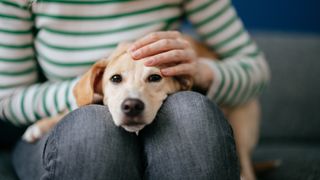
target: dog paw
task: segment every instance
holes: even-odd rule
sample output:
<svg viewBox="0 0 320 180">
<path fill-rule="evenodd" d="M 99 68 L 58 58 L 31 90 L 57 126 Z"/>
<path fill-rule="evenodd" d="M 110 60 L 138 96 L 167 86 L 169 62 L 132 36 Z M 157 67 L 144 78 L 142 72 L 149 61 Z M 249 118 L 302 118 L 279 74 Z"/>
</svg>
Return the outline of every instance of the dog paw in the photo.
<svg viewBox="0 0 320 180">
<path fill-rule="evenodd" d="M 30 126 L 29 126 L 25 132 L 22 137 L 22 139 L 30 143 L 33 143 L 40 139 L 43 135 L 43 132 L 42 134 L 41 130 L 37 124 L 35 124 Z"/>
</svg>

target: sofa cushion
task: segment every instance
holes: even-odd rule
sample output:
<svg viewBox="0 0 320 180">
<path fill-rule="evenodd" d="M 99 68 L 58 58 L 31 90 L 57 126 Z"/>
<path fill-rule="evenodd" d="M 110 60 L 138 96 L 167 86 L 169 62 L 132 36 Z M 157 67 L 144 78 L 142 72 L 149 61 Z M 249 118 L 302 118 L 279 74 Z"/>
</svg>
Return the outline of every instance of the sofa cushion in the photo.
<svg viewBox="0 0 320 180">
<path fill-rule="evenodd" d="M 283 179 L 298 180 L 304 179 L 311 180 L 318 180 L 320 176 L 320 145 L 307 144 L 291 144 L 269 143 L 266 143 L 258 145 L 260 146 L 255 150 L 254 159 L 257 162 L 268 160 L 280 160 L 280 165 L 276 168 L 258 175 L 259 180 L 285 180 Z"/>
<path fill-rule="evenodd" d="M 265 92 L 262 97 L 262 111 L 263 115 L 262 130 L 261 134 L 262 138 L 282 140 L 320 140 L 320 115 L 319 111 L 320 105 L 320 35 L 314 35 L 293 34 L 271 33 L 254 33 L 254 37 L 261 48 L 265 53 L 271 69 L 271 83 Z"/>
</svg>

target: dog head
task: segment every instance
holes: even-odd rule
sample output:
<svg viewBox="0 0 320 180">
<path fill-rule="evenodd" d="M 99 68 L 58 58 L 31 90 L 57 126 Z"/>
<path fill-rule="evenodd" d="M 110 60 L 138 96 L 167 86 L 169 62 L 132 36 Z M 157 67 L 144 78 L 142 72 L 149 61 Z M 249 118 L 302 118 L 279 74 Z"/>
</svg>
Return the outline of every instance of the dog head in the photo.
<svg viewBox="0 0 320 180">
<path fill-rule="evenodd" d="M 74 93 L 78 106 L 81 106 L 95 103 L 95 95 L 101 95 L 103 99 L 103 104 L 108 106 L 114 122 L 118 126 L 122 127 L 129 132 L 137 132 L 152 122 L 163 102 L 169 94 L 183 90 L 189 90 L 192 85 L 192 78 L 187 76 L 171 77 L 163 77 L 160 72 L 160 68 L 156 67 L 145 67 L 143 61 L 134 61 L 127 52 L 130 45 L 129 43 L 121 43 L 116 49 L 107 59 L 103 59 L 94 64 L 88 72 L 84 74 L 75 86 Z"/>
</svg>

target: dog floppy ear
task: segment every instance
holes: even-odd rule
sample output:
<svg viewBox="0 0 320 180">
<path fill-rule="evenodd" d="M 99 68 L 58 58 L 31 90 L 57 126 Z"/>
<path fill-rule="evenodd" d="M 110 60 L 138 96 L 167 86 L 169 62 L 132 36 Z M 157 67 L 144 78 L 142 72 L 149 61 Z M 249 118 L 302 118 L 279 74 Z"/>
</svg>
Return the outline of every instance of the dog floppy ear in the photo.
<svg viewBox="0 0 320 180">
<path fill-rule="evenodd" d="M 89 71 L 84 74 L 77 83 L 74 88 L 73 91 L 74 97 L 75 95 L 76 102 L 79 107 L 82 106 L 94 103 L 94 95 L 97 94 L 101 94 L 102 96 L 102 90 L 101 83 L 103 75 L 108 63 L 108 59 L 102 59 L 94 64 Z"/>
<path fill-rule="evenodd" d="M 117 58 L 126 51 L 131 44 L 132 43 L 128 43 L 124 42 L 126 43 L 120 43 L 110 56 L 106 59 L 103 59 L 95 63 L 88 72 L 84 74 L 74 87 L 73 92 L 74 95 L 78 106 L 82 106 L 95 103 L 95 102 L 94 94 L 103 95 L 102 86 L 102 81 L 103 75 L 108 63 L 109 62 Z"/>
<path fill-rule="evenodd" d="M 177 76 L 173 78 L 178 82 L 179 86 L 179 90 L 183 91 L 187 90 L 191 90 L 191 89 L 193 85 L 193 78 L 191 76 L 187 76 L 188 75 L 184 76 Z"/>
</svg>

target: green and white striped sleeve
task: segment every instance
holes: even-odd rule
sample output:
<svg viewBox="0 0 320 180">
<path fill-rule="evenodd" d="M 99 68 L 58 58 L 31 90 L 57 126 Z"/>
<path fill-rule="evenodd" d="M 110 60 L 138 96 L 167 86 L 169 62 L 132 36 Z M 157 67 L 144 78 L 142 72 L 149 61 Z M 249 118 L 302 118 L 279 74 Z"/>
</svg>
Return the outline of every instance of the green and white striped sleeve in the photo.
<svg viewBox="0 0 320 180">
<path fill-rule="evenodd" d="M 213 82 L 208 92 L 208 96 L 220 105 L 232 106 L 244 103 L 260 94 L 267 84 L 269 80 L 269 68 L 263 54 L 244 28 L 243 25 L 230 1 L 231 0 L 187 0 L 184 5 L 187 16 L 204 42 L 219 56 L 220 60 L 215 62 L 211 61 L 205 61 L 206 64 L 212 68 L 214 75 Z"/>
<path fill-rule="evenodd" d="M 34 57 L 32 27 L 33 25 L 32 16 L 24 2 L 28 1 L 12 0 L 10 1 L 1 1 L 0 4 L 0 119 L 8 121 L 18 126 L 21 125 L 28 125 L 39 119 L 57 114 L 67 108 L 71 109 L 76 106 L 71 92 L 72 87 L 76 80 L 72 80 L 54 83 L 50 82 L 42 84 L 37 84 L 38 76 L 36 61 Z"/>
</svg>

